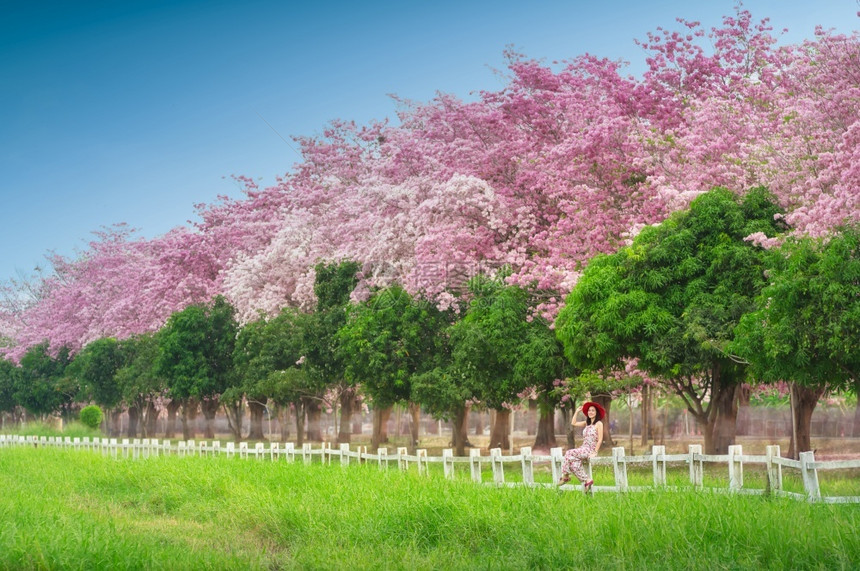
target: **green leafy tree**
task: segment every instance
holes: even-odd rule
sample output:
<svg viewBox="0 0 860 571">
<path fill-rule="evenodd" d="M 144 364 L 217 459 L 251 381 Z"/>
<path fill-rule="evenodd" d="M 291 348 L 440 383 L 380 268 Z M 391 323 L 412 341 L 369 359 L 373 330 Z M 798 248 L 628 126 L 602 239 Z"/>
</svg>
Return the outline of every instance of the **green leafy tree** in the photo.
<svg viewBox="0 0 860 571">
<path fill-rule="evenodd" d="M 317 303 L 315 310 L 304 323 L 303 363 L 300 367 L 304 370 L 302 387 L 308 391 L 301 402 L 308 419 L 307 436 L 309 440 L 321 440 L 320 423 L 321 407 L 328 392 L 336 395 L 341 404 L 342 416 L 341 426 L 344 427 L 343 414 L 354 400 L 355 388 L 345 377 L 345 363 L 337 348 L 337 333 L 346 321 L 346 314 L 350 301 L 350 296 L 357 283 L 358 264 L 352 261 L 342 261 L 335 263 L 320 263 L 315 268 L 316 275 L 314 287 Z"/>
<path fill-rule="evenodd" d="M 191 437 L 188 422 L 188 410 L 193 399 L 200 402 L 207 421 L 205 438 L 214 438 L 212 423 L 219 404 L 219 396 L 229 388 L 232 378 L 233 354 L 238 328 L 233 307 L 222 296 L 218 296 L 209 304 L 195 304 L 173 314 L 158 335 L 159 353 L 155 368 L 156 374 L 166 379 L 170 396 L 179 399 L 182 403 L 183 434 L 186 439 Z"/>
<path fill-rule="evenodd" d="M 105 409 L 112 409 L 118 406 L 122 399 L 121 389 L 116 379 L 116 373 L 124 365 L 124 358 L 118 341 L 113 338 L 102 338 L 91 342 L 87 345 L 75 356 L 70 368 L 80 381 L 84 398 L 88 399 Z"/>
<path fill-rule="evenodd" d="M 10 361 L 4 358 L 0 358 L 0 414 L 5 418 L 6 415 L 12 415 L 18 406 L 18 402 L 15 398 L 15 382 L 16 377 L 19 373 L 18 367 Z"/>
<path fill-rule="evenodd" d="M 43 417 L 60 411 L 67 422 L 72 419 L 71 410 L 79 389 L 72 378 L 66 378 L 66 369 L 71 361 L 68 349 L 63 346 L 54 357 L 49 352 L 47 342 L 32 346 L 21 359 L 19 374 L 16 377 L 14 399 L 33 415 Z"/>
<path fill-rule="evenodd" d="M 561 404 L 562 394 L 558 389 L 564 381 L 577 373 L 564 355 L 563 346 L 546 320 L 536 314 L 527 323 L 524 340 L 518 348 L 516 360 L 514 364 L 514 376 L 518 383 L 534 388 L 536 394 L 539 417 L 536 437 L 533 446 L 537 448 L 549 448 L 557 445 L 555 434 L 554 418 L 556 408 Z"/>
<path fill-rule="evenodd" d="M 337 336 L 342 360 L 346 363 L 345 371 L 348 382 L 361 385 L 364 392 L 370 396 L 375 410 L 383 410 L 397 403 L 412 402 L 412 378 L 438 367 L 444 348 L 444 332 L 450 322 L 450 316 L 424 300 L 414 299 L 400 286 L 395 285 L 374 293 L 367 302 L 349 307 L 347 321 L 339 330 Z M 412 413 L 412 446 L 418 445 L 418 406 L 413 403 L 409 406 Z M 375 423 L 371 446 L 378 447 L 381 442 L 381 423 Z"/>
<path fill-rule="evenodd" d="M 251 426 L 250 439 L 263 439 L 262 427 L 263 413 L 269 400 L 278 408 L 293 405 L 301 406 L 301 398 L 314 391 L 306 386 L 304 380 L 299 381 L 297 376 L 291 374 L 286 376 L 279 374 L 285 371 L 297 367 L 304 347 L 304 332 L 309 316 L 287 307 L 272 319 L 261 318 L 242 327 L 237 338 L 234 354 L 235 371 L 239 381 L 222 399 L 231 403 L 233 408 L 228 416 L 238 439 L 237 428 L 241 426 L 241 404 L 243 396 L 247 397 L 251 414 Z M 288 389 L 279 385 L 282 381 L 293 385 Z"/>
<path fill-rule="evenodd" d="M 742 317 L 731 349 L 750 362 L 755 377 L 768 381 L 792 381 L 791 385 L 796 443 L 793 437 L 789 454 L 796 457 L 798 452 L 811 450 L 811 418 L 818 400 L 825 391 L 850 388 L 856 390 L 860 379 L 860 234 L 857 227 L 848 227 L 830 237 L 789 239 L 769 257 L 769 283 L 758 296 L 758 309 Z"/>
<path fill-rule="evenodd" d="M 707 453 L 725 453 L 735 437 L 739 384 L 746 379 L 746 370 L 727 350 L 742 315 L 755 309 L 755 298 L 765 284 L 764 250 L 744 238 L 760 232 L 769 237 L 786 230 L 779 218 L 779 209 L 766 189 L 750 190 L 742 200 L 726 189 L 716 189 L 695 199 L 688 210 L 675 213 L 660 225 L 644 229 L 631 244 L 610 255 L 593 257 L 556 320 L 556 331 L 572 364 L 583 369 L 623 368 L 625 358 L 638 358 L 638 368 L 659 378 L 682 399 L 703 429 Z"/>
<path fill-rule="evenodd" d="M 159 348 L 157 336 L 151 332 L 126 338 L 118 343 L 123 357 L 123 366 L 116 372 L 116 380 L 120 390 L 122 399 L 129 411 L 129 437 L 136 437 L 138 424 L 141 427 L 144 437 L 152 437 L 155 433 L 159 411 L 158 402 L 163 396 L 166 390 L 165 380 L 156 372 L 156 364 L 159 354 Z"/>
<path fill-rule="evenodd" d="M 469 288 L 472 298 L 464 317 L 451 328 L 452 373 L 447 378 L 456 379 L 471 389 L 472 398 L 480 401 L 496 412 L 490 438 L 490 447 L 510 448 L 509 432 L 510 406 L 515 404 L 528 386 L 543 386 L 545 390 L 564 370 L 561 347 L 548 338 L 543 330 L 548 326 L 538 317 L 532 315 L 533 305 L 529 291 L 518 286 L 507 285 L 503 282 L 507 274 L 503 272 L 494 278 L 480 275 L 469 281 Z"/>
</svg>

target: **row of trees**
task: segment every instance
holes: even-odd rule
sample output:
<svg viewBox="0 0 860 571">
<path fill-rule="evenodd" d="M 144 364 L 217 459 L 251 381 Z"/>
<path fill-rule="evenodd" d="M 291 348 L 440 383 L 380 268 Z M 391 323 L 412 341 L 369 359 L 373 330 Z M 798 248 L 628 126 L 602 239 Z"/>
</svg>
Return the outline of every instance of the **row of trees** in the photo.
<svg viewBox="0 0 860 571">
<path fill-rule="evenodd" d="M 224 294 L 244 325 L 262 312 L 273 317 L 284 307 L 314 310 L 315 267 L 319 262 L 350 259 L 363 267 L 354 298 L 363 301 L 374 289 L 395 284 L 444 308 L 457 302 L 451 290 L 479 268 L 509 266 L 509 283 L 559 293 L 542 299 L 538 311 L 552 322 L 591 257 L 615 251 L 645 226 L 657 223 L 716 185 L 741 191 L 764 185 L 773 192 L 795 234 L 823 237 L 843 223 L 859 221 L 860 62 L 857 36 L 841 36 L 819 30 L 813 39 L 793 45 L 780 45 L 767 24 L 740 8 L 720 26 L 707 31 L 693 21 L 657 31 L 640 42 L 646 71 L 635 78 L 626 72 L 624 63 L 590 55 L 550 64 L 509 52 L 507 76 L 498 91 L 482 92 L 467 102 L 445 93 L 428 102 L 397 101 L 398 120 L 361 126 L 338 120 L 316 136 L 296 139 L 302 159 L 271 187 L 259 188 L 252 179 L 238 178 L 247 195 L 199 206 L 200 222 L 145 240 L 123 225 L 103 231 L 74 259 L 52 256 L 45 272 L 0 287 L 0 351 L 16 362 L 32 347 L 47 340 L 52 356 L 65 346 L 73 353 L 100 337 L 124 338 L 160 329 L 172 313 Z"/>
<path fill-rule="evenodd" d="M 211 421 L 222 406 L 238 439 L 246 405 L 251 417 L 251 438 L 262 438 L 262 417 L 267 405 L 295 411 L 298 438 L 317 438 L 321 404 L 337 402 L 341 412 L 339 441 L 349 442 L 350 418 L 360 392 L 374 409 L 374 446 L 381 441 L 386 412 L 396 403 L 409 404 L 416 416 L 418 407 L 454 423 L 454 445 L 462 455 L 465 444 L 464 422 L 469 405 L 476 402 L 496 411 L 490 444 L 508 448 L 509 408 L 525 398 L 536 398 L 541 415 L 535 446 L 554 445 L 553 414 L 560 405 L 572 406 L 585 394 L 599 395 L 610 412 L 611 394 L 649 382 L 679 395 L 702 427 L 708 453 L 724 452 L 734 441 L 739 396 L 743 385 L 791 381 L 797 437 L 790 452 L 810 449 L 809 426 L 814 405 L 825 391 L 858 390 L 860 351 L 860 232 L 849 226 L 828 239 L 792 238 L 773 195 L 760 187 L 740 196 L 720 188 L 696 198 L 690 207 L 641 232 L 629 245 L 590 261 L 554 323 L 535 310 L 554 292 L 510 284 L 510 269 L 472 278 L 454 306 L 443 309 L 397 285 L 377 289 L 363 302 L 351 301 L 361 267 L 353 261 L 317 265 L 314 288 L 317 302 L 313 312 L 287 308 L 273 317 L 263 315 L 240 326 L 233 307 L 222 297 L 175 312 L 156 334 L 97 339 L 71 358 L 65 349 L 51 357 L 45 344 L 32 347 L 17 366 L 4 360 L 0 372 L 0 411 L 22 406 L 35 415 L 69 410 L 74 402 L 91 400 L 109 409 L 128 408 L 131 430 L 149 430 L 160 407 L 178 409 L 184 421 L 190 408 L 199 404 L 207 421 L 207 437 L 212 437 Z"/>
</svg>

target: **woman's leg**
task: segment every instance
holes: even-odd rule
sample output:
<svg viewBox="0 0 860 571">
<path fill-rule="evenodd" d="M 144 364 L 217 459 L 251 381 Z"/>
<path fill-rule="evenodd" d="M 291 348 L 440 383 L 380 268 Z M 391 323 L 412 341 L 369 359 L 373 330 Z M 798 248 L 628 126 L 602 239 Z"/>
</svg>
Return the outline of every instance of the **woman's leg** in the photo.
<svg viewBox="0 0 860 571">
<path fill-rule="evenodd" d="M 572 473 L 583 483 L 589 480 L 588 474 L 582 466 L 583 460 L 590 458 L 589 451 L 582 448 L 568 450 L 565 454 L 562 463 L 562 474 L 568 476 Z"/>
</svg>

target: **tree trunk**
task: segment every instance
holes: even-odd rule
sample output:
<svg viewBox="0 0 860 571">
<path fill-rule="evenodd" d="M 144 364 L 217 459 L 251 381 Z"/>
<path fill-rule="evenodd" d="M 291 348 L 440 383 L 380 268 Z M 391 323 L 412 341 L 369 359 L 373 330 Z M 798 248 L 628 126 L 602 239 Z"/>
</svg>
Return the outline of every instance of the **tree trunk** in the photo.
<svg viewBox="0 0 860 571">
<path fill-rule="evenodd" d="M 305 437 L 305 413 L 304 400 L 300 399 L 294 403 L 295 407 L 297 436 L 296 437 L 296 445 L 300 450 L 303 445 Z"/>
<path fill-rule="evenodd" d="M 751 387 L 745 384 L 739 388 L 738 404 L 737 435 L 740 436 L 744 436 L 749 435 L 750 413 Z"/>
<path fill-rule="evenodd" d="M 244 405 L 242 399 L 228 404 L 223 404 L 224 411 L 228 421 L 228 425 L 235 442 L 239 442 L 241 439 L 241 434 L 244 411 Z"/>
<path fill-rule="evenodd" d="M 188 426 L 190 433 L 186 440 L 196 438 L 198 433 L 198 418 L 200 402 L 196 399 L 189 399 L 189 406 L 187 412 Z"/>
<path fill-rule="evenodd" d="M 800 452 L 811 451 L 811 418 L 818 401 L 825 391 L 825 386 L 808 387 L 792 382 L 790 388 L 794 402 L 794 422 L 797 429 L 796 435 L 797 443 L 792 438 L 787 456 L 798 460 Z"/>
<path fill-rule="evenodd" d="M 610 421 L 611 417 L 612 396 L 607 393 L 593 395 L 592 400 L 603 407 L 605 411 L 605 416 L 602 420 L 603 424 L 603 440 L 602 445 L 607 444 L 610 446 L 614 446 L 615 442 L 612 437 Z"/>
<path fill-rule="evenodd" d="M 289 405 L 286 406 L 278 405 L 278 409 L 277 416 L 281 431 L 281 442 L 288 442 L 290 437 L 290 409 Z"/>
<path fill-rule="evenodd" d="M 314 442 L 321 442 L 323 439 L 321 429 L 321 407 L 318 400 L 310 398 L 305 399 L 304 407 L 307 412 L 307 440 Z"/>
<path fill-rule="evenodd" d="M 263 419 L 266 408 L 265 404 L 266 396 L 260 400 L 249 398 L 248 404 L 250 424 L 248 440 L 257 441 L 265 440 L 263 429 Z"/>
<path fill-rule="evenodd" d="M 358 414 L 353 414 L 352 429 L 352 435 L 363 435 L 363 415 L 360 402 L 357 398 L 354 404 L 354 412 Z"/>
<path fill-rule="evenodd" d="M 137 438 L 138 434 L 138 426 L 140 415 L 140 410 L 136 407 L 132 406 L 128 408 L 128 417 L 127 438 Z"/>
<path fill-rule="evenodd" d="M 642 406 L 641 415 L 642 419 L 641 438 L 641 444 L 643 447 L 647 446 L 650 434 L 650 424 L 651 392 L 651 387 L 645 383 L 642 388 Z"/>
<path fill-rule="evenodd" d="M 122 409 L 117 407 L 113 409 L 109 412 L 108 432 L 109 436 L 114 437 L 118 437 L 120 434 L 120 429 Z"/>
<path fill-rule="evenodd" d="M 634 437 L 633 439 L 634 430 L 632 400 L 632 395 L 628 392 L 627 398 L 628 397 L 627 401 L 629 417 L 629 430 L 630 452 L 631 455 L 635 455 L 634 446 Z"/>
<path fill-rule="evenodd" d="M 210 398 L 202 401 L 201 404 L 201 410 L 205 420 L 204 438 L 209 439 L 215 439 L 214 428 L 214 421 L 220 402 L 218 398 Z"/>
<path fill-rule="evenodd" d="M 145 407 L 143 427 L 144 427 L 144 436 L 150 438 L 156 435 L 157 429 L 157 422 L 160 412 L 155 403 L 151 400 L 147 400 Z"/>
<path fill-rule="evenodd" d="M 374 407 L 373 412 L 373 430 L 371 440 L 371 447 L 374 451 L 378 449 L 380 445 L 388 441 L 387 432 L 387 424 L 392 410 L 391 406 L 383 408 Z"/>
<path fill-rule="evenodd" d="M 533 447 L 535 449 L 548 449 L 557 446 L 555 434 L 555 407 L 547 403 L 540 403 L 533 412 L 539 414 L 539 418 L 537 424 L 537 432 Z M 530 401 L 530 408 L 529 412 L 531 413 L 531 403 L 537 401 Z"/>
<path fill-rule="evenodd" d="M 460 433 L 464 446 L 469 447 L 473 447 L 472 443 L 468 439 L 469 418 L 471 411 L 471 404 L 467 404 L 464 409 L 463 417 L 458 425 L 455 421 L 454 425 L 455 429 L 459 429 Z"/>
<path fill-rule="evenodd" d="M 738 406 L 738 396 L 740 385 L 733 383 L 724 383 L 717 368 L 714 373 L 711 407 L 706 423 L 703 428 L 704 436 L 704 454 L 727 454 L 729 446 L 735 443 Z"/>
<path fill-rule="evenodd" d="M 484 434 L 484 430 L 483 411 L 478 410 L 475 415 L 475 420 L 474 435 L 478 436 L 482 436 Z"/>
<path fill-rule="evenodd" d="M 856 437 L 860 436 L 860 398 L 858 398 L 857 404 L 855 408 L 854 418 L 852 430 L 852 436 Z"/>
<path fill-rule="evenodd" d="M 411 453 L 414 454 L 419 443 L 419 438 L 420 406 L 416 403 L 408 402 L 408 409 L 410 421 L 410 445 Z"/>
<path fill-rule="evenodd" d="M 661 407 L 662 415 L 662 421 L 660 422 L 659 443 L 661 445 L 665 445 L 665 435 L 668 422 L 668 398 Z"/>
<path fill-rule="evenodd" d="M 171 439 L 175 437 L 176 429 L 177 412 L 181 406 L 181 402 L 177 399 L 171 399 L 166 406 L 167 412 L 167 421 L 165 429 L 165 438 Z"/>
<path fill-rule="evenodd" d="M 510 410 L 502 408 L 495 410 L 494 421 L 492 426 L 490 439 L 489 448 L 495 448 L 510 449 Z"/>
<path fill-rule="evenodd" d="M 452 442 L 455 456 L 465 456 L 465 448 L 467 443 L 466 434 L 468 414 L 469 408 L 465 408 L 456 411 L 452 419 Z"/>
<path fill-rule="evenodd" d="M 528 402 L 528 415 L 526 425 L 526 432 L 528 436 L 535 435 L 537 435 L 536 442 L 535 447 L 537 447 L 537 440 L 541 436 L 537 434 L 540 429 L 539 426 L 539 418 L 540 414 L 538 410 L 538 401 L 534 399 L 530 399 Z M 552 431 L 554 435 L 554 427 Z"/>
<path fill-rule="evenodd" d="M 180 417 L 183 434 L 183 439 L 187 441 L 191 439 L 191 433 L 189 424 L 190 409 L 191 411 L 192 405 L 196 410 L 196 403 L 191 399 L 184 399 L 180 411 Z"/>
<path fill-rule="evenodd" d="M 858 398 L 855 408 L 854 418 L 853 422 L 852 431 L 852 437 L 860 437 L 860 398 Z M 860 395 L 860 379 L 854 381 L 854 395 Z"/>
<path fill-rule="evenodd" d="M 340 424 L 337 439 L 337 443 L 351 443 L 352 425 L 351 427 L 356 389 L 353 387 L 348 387 L 341 392 L 339 400 L 341 411 Z"/>
</svg>

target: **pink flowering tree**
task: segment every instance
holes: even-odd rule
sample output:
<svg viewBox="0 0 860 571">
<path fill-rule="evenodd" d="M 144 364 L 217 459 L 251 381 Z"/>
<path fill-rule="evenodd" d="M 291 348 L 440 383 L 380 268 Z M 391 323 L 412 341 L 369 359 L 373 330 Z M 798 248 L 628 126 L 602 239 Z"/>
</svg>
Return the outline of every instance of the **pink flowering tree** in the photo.
<svg viewBox="0 0 860 571">
<path fill-rule="evenodd" d="M 73 354 L 91 341 L 104 337 L 124 338 L 160 329 L 174 312 L 222 293 L 231 301 L 242 324 L 293 306 L 309 312 L 315 305 L 315 265 L 349 259 L 362 266 L 353 301 L 366 300 L 373 288 L 401 284 L 410 295 L 422 295 L 442 309 L 462 310 L 467 280 L 509 266 L 507 284 L 549 292 L 531 314 L 552 322 L 592 257 L 624 248 L 642 230 L 687 207 L 694 198 L 720 184 L 743 194 L 760 185 L 771 189 L 795 235 L 826 236 L 839 224 L 857 222 L 860 127 L 860 38 L 818 31 L 815 37 L 798 45 L 781 46 L 766 20 L 758 21 L 740 7 L 719 26 L 707 31 L 697 22 L 678 21 L 677 29 L 658 29 L 639 42 L 648 68 L 640 78 L 627 75 L 623 63 L 587 54 L 549 65 L 509 52 L 507 84 L 468 103 L 446 93 L 422 104 L 399 100 L 399 124 L 334 122 L 318 137 L 300 138 L 301 160 L 273 186 L 261 189 L 250 178 L 238 177 L 245 196 L 196 207 L 200 221 L 146 241 L 122 226 L 103 231 L 74 260 L 53 256 L 51 270 L 32 283 L 13 285 L 0 310 L 1 352 L 17 361 L 30 348 L 46 342 L 51 355 L 66 346 Z M 753 233 L 754 243 L 771 248 L 783 238 Z"/>
</svg>

